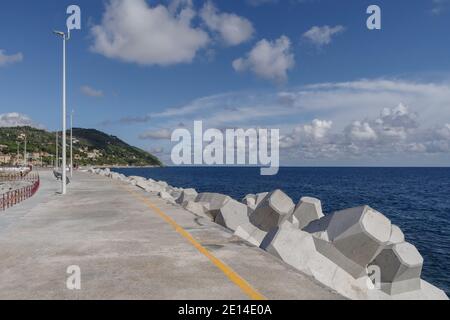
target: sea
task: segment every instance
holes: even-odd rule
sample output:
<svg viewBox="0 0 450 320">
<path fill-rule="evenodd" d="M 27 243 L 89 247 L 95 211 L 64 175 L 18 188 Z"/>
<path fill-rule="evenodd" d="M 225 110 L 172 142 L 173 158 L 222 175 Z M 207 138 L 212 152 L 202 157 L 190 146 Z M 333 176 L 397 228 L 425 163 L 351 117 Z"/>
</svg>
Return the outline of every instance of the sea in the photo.
<svg viewBox="0 0 450 320">
<path fill-rule="evenodd" d="M 364 205 L 368 205 L 387 216 L 392 222 L 400 227 L 404 233 L 407 241 L 415 245 L 424 258 L 422 278 L 441 288 L 450 296 L 450 168 L 391 168 L 307 167 L 282 167 L 276 176 L 260 176 L 260 168 L 250 167 L 168 167 L 164 168 L 137 168 L 113 169 L 128 176 L 135 175 L 165 181 L 176 187 L 194 188 L 199 192 L 214 192 L 226 194 L 238 200 L 242 199 L 246 194 L 264 192 L 281 189 L 297 203 L 302 196 L 316 197 L 321 200 L 324 212 L 328 214 L 338 210 Z"/>
</svg>

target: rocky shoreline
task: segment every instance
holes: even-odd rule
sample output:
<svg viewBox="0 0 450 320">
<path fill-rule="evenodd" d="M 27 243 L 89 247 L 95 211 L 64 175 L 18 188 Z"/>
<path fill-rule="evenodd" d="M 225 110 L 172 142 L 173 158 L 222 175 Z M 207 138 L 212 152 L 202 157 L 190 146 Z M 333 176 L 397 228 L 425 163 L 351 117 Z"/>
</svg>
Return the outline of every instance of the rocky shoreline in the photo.
<svg viewBox="0 0 450 320">
<path fill-rule="evenodd" d="M 442 290 L 421 279 L 423 259 L 415 246 L 407 242 L 400 228 L 392 223 L 386 216 L 368 206 L 346 209 L 324 216 L 319 198 L 302 197 L 297 205 L 281 190 L 257 194 L 250 194 L 238 201 L 226 195 L 215 193 L 199 193 L 193 188 L 186 189 L 174 187 L 163 181 L 157 181 L 137 176 L 127 176 L 104 169 L 96 169 L 90 168 L 89 172 L 128 183 L 156 196 L 176 206 L 181 206 L 188 211 L 198 216 L 212 221 L 226 228 L 235 235 L 262 249 L 335 291 L 350 299 L 449 299 Z"/>
</svg>

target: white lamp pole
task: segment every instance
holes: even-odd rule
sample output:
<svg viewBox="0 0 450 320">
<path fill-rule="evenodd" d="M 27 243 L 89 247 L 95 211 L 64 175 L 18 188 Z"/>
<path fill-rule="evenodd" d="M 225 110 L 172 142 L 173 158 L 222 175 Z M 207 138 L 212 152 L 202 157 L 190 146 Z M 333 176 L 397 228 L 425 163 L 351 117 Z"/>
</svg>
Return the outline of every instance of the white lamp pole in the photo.
<svg viewBox="0 0 450 320">
<path fill-rule="evenodd" d="M 20 143 L 21 142 L 17 141 L 17 165 L 20 165 L 19 159 L 20 157 L 20 150 L 19 152 L 20 148 Z"/>
<path fill-rule="evenodd" d="M 58 146 L 59 144 L 58 139 L 59 133 L 60 132 L 56 131 L 56 145 L 55 162 L 55 168 L 58 169 L 59 167 L 59 157 Z"/>
<path fill-rule="evenodd" d="M 71 129 L 70 134 L 70 176 L 73 177 L 73 120 L 74 110 L 71 111 L 70 124 Z"/>
<path fill-rule="evenodd" d="M 26 168 L 27 164 L 27 137 L 25 133 L 24 150 L 24 165 Z"/>
<path fill-rule="evenodd" d="M 66 43 L 70 38 L 70 31 L 68 31 L 67 36 L 64 32 L 56 31 L 54 33 L 62 37 L 63 41 L 63 84 L 62 119 L 62 178 L 62 185 L 61 192 L 64 196 L 67 192 L 66 183 L 67 178 L 66 173 L 67 175 L 66 169 L 67 165 L 66 152 Z"/>
</svg>

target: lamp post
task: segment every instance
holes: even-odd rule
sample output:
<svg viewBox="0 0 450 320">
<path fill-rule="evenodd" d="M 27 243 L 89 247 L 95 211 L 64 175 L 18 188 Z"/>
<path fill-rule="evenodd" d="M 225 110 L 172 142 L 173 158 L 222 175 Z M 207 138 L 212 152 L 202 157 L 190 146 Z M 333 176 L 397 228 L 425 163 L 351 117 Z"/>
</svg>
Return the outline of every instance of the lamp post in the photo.
<svg viewBox="0 0 450 320">
<path fill-rule="evenodd" d="M 18 141 L 16 141 L 17 145 L 17 162 L 16 164 L 17 166 L 20 165 L 19 159 L 20 157 L 20 150 L 19 152 L 20 148 L 20 142 Z"/>
<path fill-rule="evenodd" d="M 24 137 L 25 141 L 24 139 L 24 167 L 28 166 L 27 165 L 27 137 L 25 133 Z"/>
<path fill-rule="evenodd" d="M 62 107 L 62 180 L 61 178 L 62 184 L 61 192 L 64 196 L 67 192 L 66 185 L 66 165 L 67 167 L 66 158 L 66 43 L 70 38 L 70 31 L 67 32 L 67 36 L 64 32 L 58 31 L 54 31 L 55 34 L 62 37 L 63 43 L 63 84 Z"/>
<path fill-rule="evenodd" d="M 71 111 L 70 124 L 70 128 L 71 126 L 70 133 L 70 176 L 73 177 L 73 120 L 74 110 Z"/>
<path fill-rule="evenodd" d="M 58 139 L 59 134 L 57 130 L 56 132 L 56 143 L 55 147 L 56 145 L 55 158 L 55 168 L 58 169 L 59 167 L 59 159 L 58 144 L 59 144 Z"/>
</svg>

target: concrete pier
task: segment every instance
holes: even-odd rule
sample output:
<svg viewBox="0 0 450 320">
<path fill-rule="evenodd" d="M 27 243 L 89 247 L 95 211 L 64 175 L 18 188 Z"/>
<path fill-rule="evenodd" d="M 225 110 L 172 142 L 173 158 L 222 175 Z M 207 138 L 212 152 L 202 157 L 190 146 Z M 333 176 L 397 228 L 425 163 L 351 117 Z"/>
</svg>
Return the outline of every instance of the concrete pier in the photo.
<svg viewBox="0 0 450 320">
<path fill-rule="evenodd" d="M 214 223 L 123 182 L 86 173 L 76 173 L 65 197 L 58 194 L 59 185 L 49 170 L 41 173 L 41 188 L 34 197 L 0 214 L 0 299 L 199 299 L 204 300 L 227 299 L 343 299 L 339 295 L 262 250 L 248 244 L 225 229 Z M 66 288 L 67 268 L 73 265 L 79 266 L 81 270 L 81 290 L 70 290 Z"/>
</svg>

